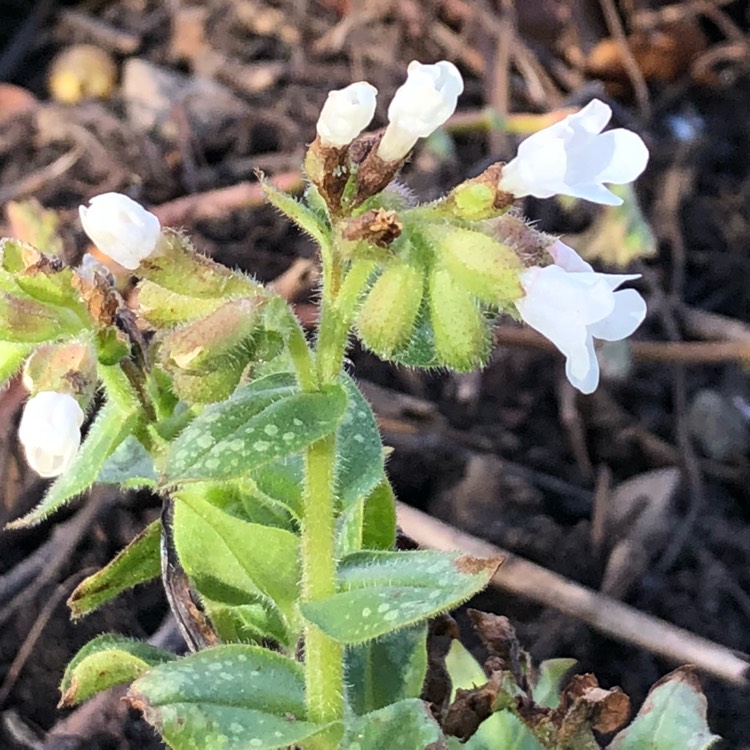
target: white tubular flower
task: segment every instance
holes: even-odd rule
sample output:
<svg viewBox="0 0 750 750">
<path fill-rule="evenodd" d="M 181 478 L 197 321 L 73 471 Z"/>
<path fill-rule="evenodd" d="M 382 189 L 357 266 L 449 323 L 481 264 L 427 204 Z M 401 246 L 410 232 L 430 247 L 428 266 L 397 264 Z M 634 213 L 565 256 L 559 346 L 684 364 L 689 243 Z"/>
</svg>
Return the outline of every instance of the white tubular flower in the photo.
<svg viewBox="0 0 750 750">
<path fill-rule="evenodd" d="M 111 192 L 93 197 L 90 201 L 90 207 L 79 206 L 80 219 L 86 234 L 101 251 L 125 268 L 131 270 L 136 269 L 140 263 L 154 251 L 160 236 L 161 230 L 159 219 L 130 198 L 122 194 Z"/>
<path fill-rule="evenodd" d="M 603 183 L 623 184 L 635 180 L 644 170 L 649 157 L 648 149 L 641 138 L 634 132 L 620 128 L 602 133 L 612 114 L 609 106 L 599 100 L 595 99 L 580 111 L 530 136 L 520 144 L 517 156 L 503 167 L 499 188 L 518 197 L 530 195 L 540 198 L 547 198 L 557 194 L 568 195 L 607 205 L 620 205 L 622 200 L 604 187 Z"/>
<path fill-rule="evenodd" d="M 377 155 L 386 162 L 393 162 L 402 159 L 413 147 L 417 140 L 428 136 L 444 123 L 455 111 L 458 97 L 462 92 L 464 87 L 461 75 L 455 65 L 444 60 L 434 64 L 423 64 L 412 60 L 407 69 L 407 80 L 396 92 L 389 106 L 388 113 L 389 124 L 378 147 Z"/>
<path fill-rule="evenodd" d="M 81 441 L 80 428 L 84 419 L 84 413 L 76 400 L 69 394 L 43 390 L 31 398 L 25 406 L 19 426 L 18 437 L 24 449 L 27 461 L 31 468 L 42 477 L 54 477 L 60 475 L 69 467 L 77 453 Z"/>
<path fill-rule="evenodd" d="M 356 82 L 340 90 L 335 90 L 330 92 L 322 108 L 316 127 L 323 145 L 341 148 L 350 144 L 369 124 L 373 117 L 376 106 L 377 88 L 366 82 Z"/>
<path fill-rule="evenodd" d="M 632 289 L 615 291 L 625 281 L 639 278 L 638 274 L 625 275 L 598 273 L 571 248 L 558 240 L 549 250 L 556 263 L 548 266 L 527 268 L 521 275 L 521 282 L 526 294 L 514 303 L 524 321 L 551 341 L 566 356 L 566 375 L 572 385 L 584 394 L 590 394 L 596 389 L 599 379 L 599 368 L 594 347 L 594 339 L 616 341 L 631 335 L 643 321 L 646 313 L 646 304 L 640 294 Z"/>
</svg>

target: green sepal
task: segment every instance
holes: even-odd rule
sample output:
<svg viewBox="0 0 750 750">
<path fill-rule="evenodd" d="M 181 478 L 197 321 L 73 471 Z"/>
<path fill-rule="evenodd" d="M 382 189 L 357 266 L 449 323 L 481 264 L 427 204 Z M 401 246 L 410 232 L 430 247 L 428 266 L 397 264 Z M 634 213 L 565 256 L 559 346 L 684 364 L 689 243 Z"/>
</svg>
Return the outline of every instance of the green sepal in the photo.
<svg viewBox="0 0 750 750">
<path fill-rule="evenodd" d="M 88 614 L 126 590 L 159 577 L 161 570 L 160 548 L 161 526 L 158 520 L 151 523 L 108 563 L 100 570 L 84 579 L 74 590 L 68 600 L 68 605 L 74 620 Z"/>
<path fill-rule="evenodd" d="M 457 553 L 430 551 L 386 552 L 364 551 L 347 556 L 339 563 L 337 593 L 327 598 L 303 603 L 300 608 L 304 618 L 341 643 L 351 644 L 362 643 L 421 621 L 459 605 L 486 586 L 500 563 L 500 559 L 479 559 Z"/>
<path fill-rule="evenodd" d="M 453 281 L 482 302 L 499 307 L 506 306 L 523 295 L 523 289 L 520 282 L 520 274 L 525 269 L 518 256 L 511 248 L 482 232 L 458 227 L 448 227 L 441 225 L 424 230 L 437 252 L 440 262 L 450 275 Z"/>
<path fill-rule="evenodd" d="M 465 372 L 475 370 L 488 359 L 491 347 L 490 326 L 483 313 L 469 293 L 457 285 L 450 271 L 442 267 L 435 267 L 429 278 L 430 296 L 429 304 L 436 354 L 439 363 L 456 371 Z"/>
<path fill-rule="evenodd" d="M 357 333 L 363 344 L 382 358 L 389 359 L 394 353 L 409 343 L 414 331 L 423 295 L 424 281 L 423 271 L 407 263 L 394 263 L 388 265 L 372 286 L 359 311 L 356 323 Z"/>
<path fill-rule="evenodd" d="M 59 707 L 71 706 L 83 702 L 96 694 L 116 685 L 131 682 L 143 674 L 152 667 L 176 659 L 175 655 L 167 651 L 136 640 L 115 635 L 101 635 L 88 643 L 73 657 L 66 669 L 60 685 L 61 698 Z"/>
<path fill-rule="evenodd" d="M 342 725 L 318 725 L 307 720 L 305 705 L 303 668 L 297 661 L 260 647 L 241 644 L 230 644 L 207 649 L 153 668 L 134 683 L 129 694 L 131 703 L 142 710 L 147 721 L 153 725 L 173 750 L 206 750 L 211 747 L 226 750 L 274 750 L 304 744 L 320 733 L 342 734 Z"/>
</svg>

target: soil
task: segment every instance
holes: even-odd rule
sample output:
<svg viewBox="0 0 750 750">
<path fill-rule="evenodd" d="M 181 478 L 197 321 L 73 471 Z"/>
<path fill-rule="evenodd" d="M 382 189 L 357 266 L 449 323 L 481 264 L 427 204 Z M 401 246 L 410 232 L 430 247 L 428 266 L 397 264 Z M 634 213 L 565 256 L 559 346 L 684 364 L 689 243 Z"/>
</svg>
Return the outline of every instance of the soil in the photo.
<svg viewBox="0 0 750 750">
<path fill-rule="evenodd" d="M 633 339 L 645 348 L 613 348 L 605 354 L 609 372 L 595 396 L 578 398 L 566 384 L 559 357 L 501 332 L 490 366 L 475 376 L 414 372 L 387 365 L 354 346 L 350 366 L 360 379 L 411 397 L 433 427 L 407 439 L 398 425 L 412 424 L 408 409 L 384 424 L 386 442 L 396 447 L 388 468 L 400 499 L 587 586 L 616 594 L 628 604 L 742 653 L 750 651 L 750 468 L 748 457 L 750 390 L 740 347 L 706 356 L 670 345 L 684 341 L 750 341 L 750 126 L 746 117 L 750 92 L 750 2 L 715 2 L 700 16 L 694 3 L 620 2 L 616 20 L 629 33 L 630 67 L 623 61 L 599 1 L 542 0 L 520 3 L 454 0 L 210 0 L 201 3 L 124 0 L 81 2 L 5 0 L 0 6 L 0 78 L 32 94 L 22 107 L 5 88 L 0 94 L 0 203 L 33 197 L 59 213 L 67 261 L 77 262 L 86 246 L 76 220 L 77 206 L 96 193 L 121 190 L 149 206 L 254 180 L 255 169 L 294 180 L 326 91 L 366 77 L 382 91 L 375 126 L 384 125 L 387 102 L 410 60 L 453 59 L 466 75 L 466 89 L 451 140 L 434 140 L 418 149 L 402 178 L 421 199 L 430 200 L 494 160 L 511 157 L 517 139 L 482 126 L 484 105 L 506 112 L 544 112 L 599 96 L 612 103 L 617 123 L 642 133 L 653 157 L 636 190 L 656 243 L 654 256 L 631 262 L 651 313 Z M 32 531 L 0 533 L 0 748 L 162 748 L 140 716 L 117 701 L 91 720 L 58 710 L 58 684 L 66 662 L 90 637 L 108 630 L 147 639 L 163 624 L 168 610 L 158 585 L 142 587 L 74 624 L 63 601 L 83 573 L 103 565 L 158 512 L 156 499 L 143 492 L 116 499 L 93 493 L 101 508 L 80 528 L 81 503 Z M 492 590 L 471 605 L 508 616 L 535 659 L 572 655 L 605 686 L 621 685 L 638 707 L 650 685 L 675 666 L 634 646 L 612 641 L 571 618 Z M 314 258 L 312 245 L 255 199 L 223 203 L 213 194 L 179 219 L 201 251 L 270 282 L 298 260 Z M 46 80 L 55 55 L 72 43 L 94 44 L 110 54 L 119 74 L 111 98 L 55 103 Z M 4 521 L 23 515 L 39 500 L 44 484 L 28 473 L 14 440 L 23 391 L 17 382 L 0 395 L 0 508 Z M 748 692 L 703 675 L 710 725 L 728 748 L 750 748 Z M 601 217 L 594 209 L 528 202 L 524 210 L 551 233 L 579 233 Z M 595 495 L 630 508 L 627 520 L 596 543 Z M 193 93 L 166 105 L 147 85 L 163 74 L 177 90 Z M 651 471 L 673 466 L 681 480 L 665 495 Z M 295 300 L 302 317 L 315 301 L 310 286 L 301 283 Z M 627 564 L 618 566 L 612 554 L 623 537 L 633 543 Z M 645 474 L 644 485 L 635 501 L 622 482 Z M 662 507 L 646 530 L 636 522 L 645 507 Z M 11 667 L 21 645 L 40 634 L 28 656 Z M 143 107 L 160 110 L 165 121 L 153 128 Z M 13 226 L 10 217 L 0 217 L 0 236 Z"/>
</svg>

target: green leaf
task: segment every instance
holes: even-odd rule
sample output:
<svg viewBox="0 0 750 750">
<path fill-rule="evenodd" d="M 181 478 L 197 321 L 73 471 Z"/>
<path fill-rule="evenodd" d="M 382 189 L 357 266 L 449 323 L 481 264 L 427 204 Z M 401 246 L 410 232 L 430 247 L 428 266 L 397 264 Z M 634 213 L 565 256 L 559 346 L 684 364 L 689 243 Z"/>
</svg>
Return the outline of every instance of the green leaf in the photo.
<svg viewBox="0 0 750 750">
<path fill-rule="evenodd" d="M 557 658 L 544 661 L 539 666 L 537 680 L 532 689 L 532 696 L 537 704 L 551 708 L 557 708 L 560 702 L 560 692 L 562 680 L 578 662 L 573 658 Z"/>
<path fill-rule="evenodd" d="M 347 406 L 347 398 L 344 389 L 337 385 L 326 386 L 319 392 L 303 392 L 289 383 L 290 375 L 284 374 L 265 377 L 239 390 L 229 399 L 209 407 L 182 432 L 173 444 L 167 459 L 165 478 L 166 484 L 214 479 L 232 479 L 242 477 L 263 464 L 297 453 L 335 429 Z"/>
<path fill-rule="evenodd" d="M 350 644 L 361 643 L 419 622 L 462 603 L 486 586 L 500 563 L 499 559 L 480 559 L 461 554 L 432 551 L 411 551 L 407 552 L 359 552 L 344 558 L 339 565 L 338 593 L 324 599 L 303 603 L 300 608 L 304 617 L 336 640 Z"/>
<path fill-rule="evenodd" d="M 375 417 L 369 404 L 351 377 L 345 375 L 342 380 L 348 396 L 348 406 L 339 426 L 336 439 L 337 449 L 337 490 L 342 507 L 346 508 L 370 494 L 384 478 L 383 446 Z"/>
<path fill-rule="evenodd" d="M 446 740 L 425 703 L 417 698 L 398 702 L 360 717 L 349 728 L 344 742 L 341 747 L 355 750 L 414 750 L 430 748 L 438 749 L 445 746 Z"/>
<path fill-rule="evenodd" d="M 55 480 L 39 505 L 24 517 L 8 524 L 8 528 L 22 528 L 32 526 L 41 522 L 71 499 L 87 490 L 97 479 L 104 463 L 117 447 L 134 429 L 138 416 L 136 412 L 125 413 L 114 401 L 108 401 L 100 410 L 91 426 L 88 434 L 73 462 L 65 472 Z"/>
<path fill-rule="evenodd" d="M 302 518 L 303 505 L 302 488 L 304 483 L 303 474 L 303 462 L 301 454 L 284 458 L 266 464 L 258 468 L 251 473 L 250 478 L 254 484 L 257 492 L 261 493 L 261 499 L 266 499 L 272 503 L 277 503 L 285 508 L 298 520 Z"/>
<path fill-rule="evenodd" d="M 114 451 L 105 462 L 97 479 L 97 483 L 117 485 L 128 489 L 148 487 L 155 487 L 157 479 L 157 475 L 153 460 L 148 452 L 134 435 L 129 435 Z"/>
<path fill-rule="evenodd" d="M 210 599 L 236 605 L 262 602 L 272 609 L 277 606 L 290 632 L 282 639 L 285 644 L 297 636 L 292 627 L 300 577 L 298 537 L 286 530 L 249 523 L 229 514 L 191 493 L 184 491 L 176 494 L 174 510 L 174 539 L 180 560 L 186 571 L 193 579 L 198 590 Z M 233 596 L 230 602 L 218 597 L 216 583 L 228 587 Z M 244 599 L 237 596 L 244 593 Z"/>
<path fill-rule="evenodd" d="M 341 515 L 338 520 L 337 545 L 337 556 L 340 558 L 361 550 L 390 550 L 394 547 L 396 535 L 396 521 L 395 496 L 388 480 L 384 479 L 367 497 L 348 507 Z"/>
<path fill-rule="evenodd" d="M 372 642 L 355 646 L 347 651 L 347 683 L 351 686 L 348 695 L 349 704 L 355 713 L 364 714 L 408 698 L 418 698 L 421 693 L 427 669 L 426 625 L 417 625 L 385 636 Z"/>
<path fill-rule="evenodd" d="M 33 351 L 33 347 L 27 344 L 23 344 L 0 341 L 0 390 L 19 371 L 28 355 Z"/>
<path fill-rule="evenodd" d="M 319 733 L 331 729 L 306 720 L 303 667 L 294 660 L 256 646 L 234 644 L 215 647 L 154 668 L 137 680 L 130 689 L 130 698 L 173 750 L 206 750 L 213 748 L 224 750 L 270 750 L 303 743 Z"/>
<path fill-rule="evenodd" d="M 716 744 L 721 738 L 711 733 L 706 721 L 707 702 L 693 668 L 681 667 L 667 675 L 653 686 L 634 721 L 617 735 L 609 746 L 610 750 L 704 750 Z"/>
<path fill-rule="evenodd" d="M 161 526 L 158 520 L 150 524 L 103 568 L 83 580 L 72 593 L 68 602 L 73 617 L 78 618 L 86 615 L 125 590 L 158 577 L 161 572 L 160 547 Z"/>
<path fill-rule="evenodd" d="M 264 193 L 269 202 L 315 240 L 318 245 L 324 247 L 330 244 L 330 230 L 315 212 L 289 194 L 279 190 L 268 181 L 263 178 L 261 185 Z"/>
<path fill-rule="evenodd" d="M 102 635 L 89 642 L 76 654 L 66 668 L 60 687 L 61 695 L 60 706 L 70 706 L 86 700 L 94 695 L 115 685 L 131 682 L 153 666 L 175 659 L 175 655 L 171 653 L 136 640 L 114 635 Z"/>
<path fill-rule="evenodd" d="M 290 639 L 287 624 L 277 609 L 269 607 L 267 603 L 258 597 L 253 603 L 247 603 L 250 598 L 246 592 L 238 591 L 212 580 L 204 579 L 201 583 L 201 602 L 221 641 L 227 643 L 236 642 L 266 645 L 270 641 L 287 646 L 291 649 L 294 644 L 288 643 Z"/>
</svg>

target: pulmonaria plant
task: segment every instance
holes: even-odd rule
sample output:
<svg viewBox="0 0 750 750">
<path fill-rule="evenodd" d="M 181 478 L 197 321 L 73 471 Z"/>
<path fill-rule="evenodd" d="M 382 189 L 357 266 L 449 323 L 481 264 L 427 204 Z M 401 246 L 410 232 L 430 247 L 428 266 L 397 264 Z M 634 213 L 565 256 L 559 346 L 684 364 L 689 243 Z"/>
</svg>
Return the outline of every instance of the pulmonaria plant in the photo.
<svg viewBox="0 0 750 750">
<path fill-rule="evenodd" d="M 19 241 L 3 239 L 0 256 L 0 374 L 4 380 L 22 368 L 30 396 L 18 432 L 31 467 L 44 477 L 56 477 L 39 507 L 11 526 L 35 525 L 95 483 L 150 488 L 162 498 L 162 514 L 105 568 L 81 582 L 68 603 L 79 618 L 128 588 L 159 576 L 190 653 L 182 657 L 118 635 L 97 637 L 73 659 L 62 681 L 63 705 L 73 704 L 117 683 L 131 682 L 129 697 L 173 749 L 314 748 L 449 747 L 440 706 L 427 707 L 421 697 L 427 669 L 427 620 L 467 600 L 487 584 L 500 561 L 432 551 L 395 550 L 395 499 L 384 465 L 384 451 L 373 412 L 343 365 L 351 332 L 382 358 L 409 366 L 469 371 L 485 363 L 491 351 L 492 322 L 501 313 L 517 314 L 561 348 L 572 384 L 588 394 L 599 381 L 593 340 L 628 337 L 643 319 L 645 306 L 637 291 L 617 288 L 637 276 L 597 273 L 568 247 L 527 225 L 512 208 L 515 197 L 564 193 L 612 203 L 603 182 L 633 180 L 646 165 L 646 149 L 636 134 L 619 130 L 600 134 L 610 111 L 600 102 L 528 139 L 508 165 L 494 165 L 432 204 L 418 205 L 393 181 L 413 146 L 451 117 L 464 84 L 456 67 L 445 60 L 430 66 L 412 62 L 388 109 L 389 124 L 382 133 L 362 133 L 374 115 L 377 91 L 364 81 L 328 95 L 304 163 L 310 186 L 301 202 L 264 184 L 268 199 L 317 242 L 322 270 L 319 326 L 312 345 L 286 302 L 251 278 L 197 254 L 184 234 L 162 227 L 157 217 L 123 195 L 104 193 L 79 210 L 83 228 L 100 251 L 134 273 L 135 287 L 125 304 L 105 267 L 88 261 L 75 270 Z M 98 387 L 103 401 L 79 446 L 81 425 Z M 494 711 L 516 704 L 510 698 Z"/>
</svg>

